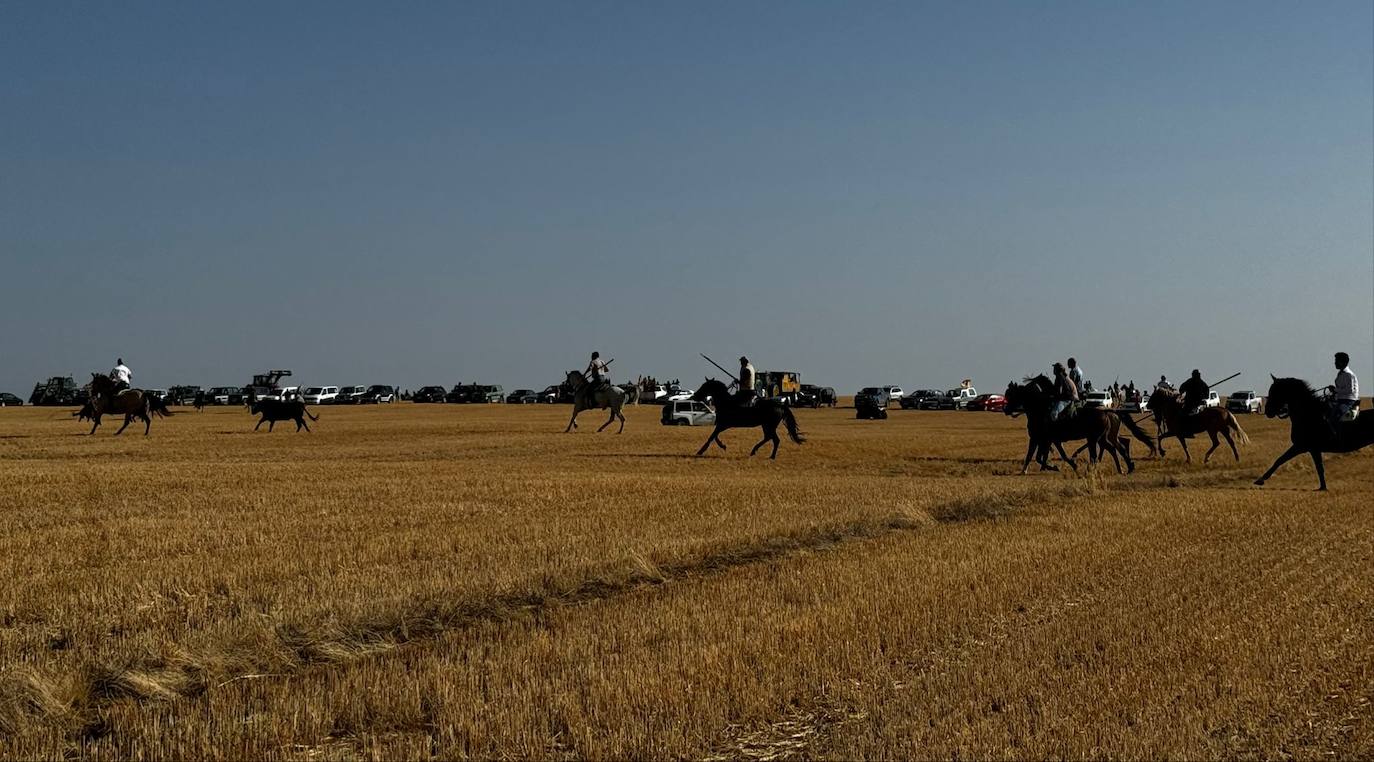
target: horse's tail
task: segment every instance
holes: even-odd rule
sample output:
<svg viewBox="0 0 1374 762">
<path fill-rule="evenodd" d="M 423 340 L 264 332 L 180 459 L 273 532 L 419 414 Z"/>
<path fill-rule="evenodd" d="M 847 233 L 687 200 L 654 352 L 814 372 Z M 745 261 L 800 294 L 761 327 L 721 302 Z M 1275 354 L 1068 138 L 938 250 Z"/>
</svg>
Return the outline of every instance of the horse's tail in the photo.
<svg viewBox="0 0 1374 762">
<path fill-rule="evenodd" d="M 796 420 L 790 406 L 784 406 L 782 409 L 782 416 L 790 438 L 797 444 L 803 444 L 805 440 L 800 431 Z"/>
<path fill-rule="evenodd" d="M 1156 443 L 1138 424 L 1129 414 L 1121 414 L 1117 417 L 1133 436 L 1147 446 L 1151 455 L 1157 455 L 1157 448 Z"/>
<path fill-rule="evenodd" d="M 313 421 L 318 421 L 318 417 L 310 412 L 308 408 L 302 402 L 302 412 L 307 416 Z"/>
<path fill-rule="evenodd" d="M 1237 437 L 1242 444 L 1250 445 L 1250 440 L 1248 436 L 1240 426 L 1237 416 L 1227 411 L 1229 420 L 1227 425 L 1236 432 Z"/>
</svg>

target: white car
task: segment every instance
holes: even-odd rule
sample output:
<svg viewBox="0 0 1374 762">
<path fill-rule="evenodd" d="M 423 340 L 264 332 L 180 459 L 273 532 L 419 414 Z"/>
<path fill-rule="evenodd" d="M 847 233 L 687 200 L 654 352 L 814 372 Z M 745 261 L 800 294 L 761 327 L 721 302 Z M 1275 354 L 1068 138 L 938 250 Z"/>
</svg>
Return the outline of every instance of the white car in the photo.
<svg viewBox="0 0 1374 762">
<path fill-rule="evenodd" d="M 339 390 L 337 386 L 324 386 L 322 387 L 305 387 L 301 394 L 301 399 L 307 404 L 321 405 L 326 404 L 331 404 L 336 400 Z"/>
<path fill-rule="evenodd" d="M 656 404 L 665 400 L 669 394 L 665 386 L 661 384 L 656 384 L 651 388 L 640 390 L 639 397 L 641 403 L 649 403 Z"/>
<path fill-rule="evenodd" d="M 970 386 L 961 388 L 949 390 L 946 394 L 946 403 L 940 406 L 950 409 L 965 410 L 970 402 L 979 395 L 974 387 Z"/>
<path fill-rule="evenodd" d="M 889 385 L 880 388 L 889 395 L 889 401 L 900 403 L 904 393 L 901 387 Z"/>
<path fill-rule="evenodd" d="M 1256 413 L 1260 412 L 1262 405 L 1262 401 L 1253 390 L 1247 390 L 1234 392 L 1227 398 L 1226 408 L 1232 412 L 1249 413 Z"/>
<path fill-rule="evenodd" d="M 714 425 L 716 418 L 715 413 L 704 403 L 689 399 L 680 401 L 669 401 L 664 404 L 661 419 L 662 425 L 697 426 Z"/>
<path fill-rule="evenodd" d="M 1210 391 L 1204 405 L 1209 408 L 1220 407 L 1222 403 L 1218 392 L 1214 391 Z"/>
<path fill-rule="evenodd" d="M 1114 407 L 1114 400 L 1110 392 L 1105 390 L 1094 390 L 1086 393 L 1083 398 L 1084 407 L 1090 408 L 1111 409 Z"/>
<path fill-rule="evenodd" d="M 690 389 L 679 389 L 671 392 L 664 398 L 665 402 L 677 402 L 690 400 L 695 391 Z"/>
</svg>

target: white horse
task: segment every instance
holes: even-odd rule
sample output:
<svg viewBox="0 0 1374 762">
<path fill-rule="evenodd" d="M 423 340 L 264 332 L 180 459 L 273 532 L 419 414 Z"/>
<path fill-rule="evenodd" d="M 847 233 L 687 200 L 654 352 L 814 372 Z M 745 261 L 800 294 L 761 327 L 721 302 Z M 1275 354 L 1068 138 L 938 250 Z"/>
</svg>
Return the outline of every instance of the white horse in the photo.
<svg viewBox="0 0 1374 762">
<path fill-rule="evenodd" d="M 580 412 L 591 409 L 611 409 L 610 417 L 597 431 L 602 431 L 618 418 L 620 422 L 618 433 L 624 432 L 625 418 L 621 410 L 627 399 L 625 391 L 615 386 L 603 386 L 594 390 L 583 374 L 577 371 L 567 371 L 567 383 L 574 389 L 573 414 L 565 433 L 577 428 L 576 419 Z"/>
</svg>

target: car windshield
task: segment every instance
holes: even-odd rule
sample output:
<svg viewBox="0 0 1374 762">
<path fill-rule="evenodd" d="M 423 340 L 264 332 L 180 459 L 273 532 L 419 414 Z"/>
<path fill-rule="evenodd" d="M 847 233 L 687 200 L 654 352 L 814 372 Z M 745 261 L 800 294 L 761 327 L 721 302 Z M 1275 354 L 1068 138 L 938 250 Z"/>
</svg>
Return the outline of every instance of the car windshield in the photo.
<svg viewBox="0 0 1374 762">
<path fill-rule="evenodd" d="M 306 387 L 302 393 L 311 395 L 320 394 L 323 392 L 323 389 L 319 387 Z"/>
<path fill-rule="evenodd" d="M 375 386 L 369 387 L 368 391 L 378 392 L 385 393 L 390 391 L 390 386 L 374 385 Z"/>
<path fill-rule="evenodd" d="M 875 387 L 869 387 L 862 389 L 860 393 L 867 395 L 880 393 L 881 390 Z"/>
<path fill-rule="evenodd" d="M 1236 399 L 1247 399 L 1254 393 L 1250 391 L 1242 391 L 1240 392 L 1236 392 L 1231 395 L 1231 398 Z"/>
</svg>

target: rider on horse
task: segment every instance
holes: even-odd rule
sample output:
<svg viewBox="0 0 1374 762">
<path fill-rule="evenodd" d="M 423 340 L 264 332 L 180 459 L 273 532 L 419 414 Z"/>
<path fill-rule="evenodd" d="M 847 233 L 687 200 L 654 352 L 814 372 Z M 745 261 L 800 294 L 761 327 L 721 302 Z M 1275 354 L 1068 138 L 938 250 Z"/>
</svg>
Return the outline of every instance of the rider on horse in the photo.
<svg viewBox="0 0 1374 762">
<path fill-rule="evenodd" d="M 1051 420 L 1058 420 L 1073 403 L 1079 400 L 1078 388 L 1062 364 L 1056 362 L 1053 366 L 1055 399 L 1051 412 Z"/>
<path fill-rule="evenodd" d="M 746 356 L 740 356 L 740 370 L 737 382 L 738 388 L 735 396 L 741 407 L 751 407 L 758 396 L 755 386 L 756 382 L 756 371 Z"/>
<path fill-rule="evenodd" d="M 1337 352 L 1334 357 L 1334 361 L 1337 373 L 1334 383 L 1329 389 L 1333 396 L 1331 404 L 1331 411 L 1329 419 L 1334 435 L 1336 426 L 1353 410 L 1359 410 L 1359 391 L 1358 380 L 1353 371 L 1349 369 L 1349 355 L 1344 352 Z"/>
<path fill-rule="evenodd" d="M 1179 391 L 1183 396 L 1185 415 L 1197 415 L 1205 408 L 1210 388 L 1201 377 L 1199 370 L 1194 369 L 1189 379 L 1185 380 L 1179 387 Z"/>
<path fill-rule="evenodd" d="M 117 358 L 117 363 L 112 369 L 109 374 L 110 379 L 115 383 L 111 394 L 116 394 L 121 391 L 130 388 L 132 375 L 132 371 L 126 366 L 121 358 Z"/>
<path fill-rule="evenodd" d="M 591 356 L 591 359 L 585 374 L 593 385 L 591 389 L 597 389 L 610 385 L 608 363 L 600 360 L 599 352 L 594 351 Z"/>
</svg>

